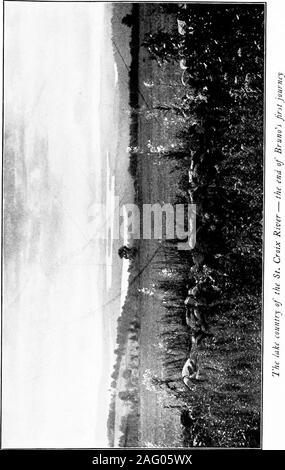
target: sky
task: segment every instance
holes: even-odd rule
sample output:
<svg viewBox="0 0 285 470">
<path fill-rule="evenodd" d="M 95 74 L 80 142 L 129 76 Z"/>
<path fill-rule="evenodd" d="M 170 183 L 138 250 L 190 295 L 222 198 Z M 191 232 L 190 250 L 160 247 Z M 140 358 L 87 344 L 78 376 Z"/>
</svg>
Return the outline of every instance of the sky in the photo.
<svg viewBox="0 0 285 470">
<path fill-rule="evenodd" d="M 5 52 L 4 103 L 5 139 L 4 158 L 4 280 L 3 347 L 3 447 L 107 447 L 106 424 L 108 409 L 108 383 L 111 364 L 106 363 L 106 348 L 112 349 L 102 314 L 102 305 L 112 284 L 113 253 L 106 252 L 106 242 L 95 237 L 105 225 L 112 225 L 112 220 L 103 222 L 94 208 L 107 200 L 107 212 L 111 206 L 116 184 L 112 170 L 112 163 L 116 157 L 118 134 L 114 129 L 119 103 L 117 97 L 118 70 L 113 58 L 110 31 L 110 7 L 100 3 L 22 3 L 12 2 L 5 5 Z M 110 112 L 110 119 L 101 118 Z M 126 265 L 123 270 L 126 283 Z"/>
</svg>

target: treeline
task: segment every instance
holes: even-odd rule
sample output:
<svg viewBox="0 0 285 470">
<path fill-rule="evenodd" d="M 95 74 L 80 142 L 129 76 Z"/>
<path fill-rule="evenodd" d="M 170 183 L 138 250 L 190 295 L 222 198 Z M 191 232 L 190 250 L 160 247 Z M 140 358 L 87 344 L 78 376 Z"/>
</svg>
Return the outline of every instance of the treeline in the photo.
<svg viewBox="0 0 285 470">
<path fill-rule="evenodd" d="M 118 376 L 120 368 L 120 362 L 122 357 L 125 353 L 128 340 L 130 341 L 137 342 L 138 341 L 140 326 L 138 311 L 139 310 L 138 301 L 138 294 L 133 295 L 131 292 L 128 292 L 127 298 L 117 322 L 117 346 L 114 352 L 116 356 L 116 360 L 111 377 L 112 381 L 111 385 L 114 389 L 117 384 Z M 136 356 L 134 355 L 133 359 L 135 360 Z"/>
<path fill-rule="evenodd" d="M 131 14 L 128 15 L 121 21 L 131 28 L 131 33 L 130 50 L 132 59 L 131 61 L 129 73 L 129 104 L 131 112 L 130 133 L 130 149 L 136 149 L 138 144 L 138 114 L 136 111 L 139 107 L 139 64 L 140 34 L 140 25 L 139 4 L 133 3 Z M 129 172 L 136 182 L 136 177 L 138 158 L 136 151 L 132 150 L 130 154 Z"/>
<path fill-rule="evenodd" d="M 128 446 L 138 446 L 139 418 L 139 398 L 138 381 L 139 359 L 139 349 L 138 345 L 140 329 L 139 292 L 139 282 L 138 271 L 135 259 L 130 262 L 129 274 L 129 282 L 128 293 L 120 316 L 117 321 L 117 336 L 115 354 L 115 362 L 111 376 L 112 381 L 111 386 L 113 390 L 112 399 L 110 405 L 108 420 L 107 424 L 109 445 L 110 447 L 114 447 L 114 430 L 116 414 L 120 415 L 115 404 L 121 401 L 128 405 L 129 409 L 127 415 L 122 421 L 120 425 L 122 436 L 120 440 L 120 445 L 124 443 Z M 119 379 L 124 379 L 124 390 L 118 391 L 118 383 Z M 126 357 L 127 369 L 122 371 L 121 363 L 124 356 Z"/>
<path fill-rule="evenodd" d="M 115 388 L 113 392 L 109 410 L 107 426 L 109 447 L 114 447 L 116 445 L 120 447 L 134 447 L 138 446 L 139 440 L 139 419 L 140 415 L 139 406 L 139 383 L 138 379 L 139 375 L 138 370 L 138 357 L 135 353 L 128 362 L 127 368 L 123 371 L 121 379 L 124 379 L 124 389 L 120 391 Z M 115 441 L 115 432 L 116 420 L 119 420 L 119 429 L 120 437 L 117 436 L 116 444 Z"/>
</svg>

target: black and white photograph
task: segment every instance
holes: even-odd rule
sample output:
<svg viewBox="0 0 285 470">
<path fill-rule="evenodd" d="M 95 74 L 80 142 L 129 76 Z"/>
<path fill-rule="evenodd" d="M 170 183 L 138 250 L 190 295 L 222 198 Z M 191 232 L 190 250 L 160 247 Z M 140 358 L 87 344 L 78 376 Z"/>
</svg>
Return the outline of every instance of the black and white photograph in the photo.
<svg viewBox="0 0 285 470">
<path fill-rule="evenodd" d="M 275 101 L 274 116 L 266 115 L 266 2 L 79 2 L 3 1 L 2 292 L 2 375 L 1 414 L 2 449 L 93 448 L 198 449 L 262 449 L 263 411 L 263 389 L 267 371 L 264 361 L 264 346 L 268 344 L 271 381 L 279 382 L 283 300 L 280 296 L 282 204 L 285 68 L 280 67 L 271 91 Z M 274 185 L 267 193 L 278 203 L 278 211 L 266 206 L 266 119 L 273 117 L 271 158 Z M 270 220 L 270 236 L 277 240 L 271 259 L 274 269 L 265 283 L 265 222 Z M 265 318 L 264 288 L 275 312 Z M 274 337 L 263 343 L 266 324 Z"/>
</svg>

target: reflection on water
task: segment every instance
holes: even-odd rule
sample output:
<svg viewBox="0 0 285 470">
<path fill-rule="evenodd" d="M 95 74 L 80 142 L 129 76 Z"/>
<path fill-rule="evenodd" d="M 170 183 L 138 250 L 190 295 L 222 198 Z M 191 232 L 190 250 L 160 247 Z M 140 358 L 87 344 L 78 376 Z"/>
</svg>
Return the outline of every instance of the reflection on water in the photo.
<svg viewBox="0 0 285 470">
<path fill-rule="evenodd" d="M 109 156 L 109 152 L 107 152 L 107 165 L 106 188 L 106 199 L 105 220 L 106 228 L 105 226 L 106 240 L 107 240 L 106 245 L 106 286 L 107 290 L 111 288 L 112 282 L 112 273 L 113 251 L 114 230 L 115 216 L 115 176 L 111 174 Z"/>
</svg>

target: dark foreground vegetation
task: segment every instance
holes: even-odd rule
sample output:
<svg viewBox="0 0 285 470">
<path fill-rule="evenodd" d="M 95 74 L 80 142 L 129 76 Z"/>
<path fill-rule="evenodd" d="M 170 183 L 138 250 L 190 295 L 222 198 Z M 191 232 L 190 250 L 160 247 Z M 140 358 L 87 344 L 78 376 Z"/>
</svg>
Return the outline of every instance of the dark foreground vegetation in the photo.
<svg viewBox="0 0 285 470">
<path fill-rule="evenodd" d="M 164 368 L 161 376 L 146 370 L 144 377 L 144 385 L 160 394 L 161 406 L 173 409 L 173 413 L 179 413 L 181 421 L 181 445 L 188 447 L 196 446 L 223 447 L 260 447 L 262 270 L 263 152 L 264 11 L 262 5 L 220 5 L 158 4 L 161 14 L 174 16 L 179 26 L 170 31 L 160 30 L 145 37 L 142 46 L 161 67 L 167 62 L 181 68 L 184 93 L 179 96 L 179 107 L 174 111 L 183 116 L 183 124 L 179 131 L 180 146 L 172 151 L 161 152 L 161 159 L 172 159 L 179 170 L 180 178 L 176 203 L 195 203 L 197 210 L 197 239 L 195 248 L 190 252 L 178 252 L 175 243 L 164 242 L 161 248 L 164 252 L 157 274 L 158 289 L 162 293 L 166 313 L 160 321 L 161 351 Z M 118 330 L 119 345 L 127 339 L 120 327 L 133 314 L 135 290 L 139 288 L 139 272 L 131 277 L 132 286 Z M 186 380 L 182 380 L 181 371 L 187 355 L 190 366 Z M 131 163 L 132 174 L 136 180 L 137 157 L 134 153 Z M 135 311 L 135 335 L 139 335 L 139 311 Z"/>
</svg>

